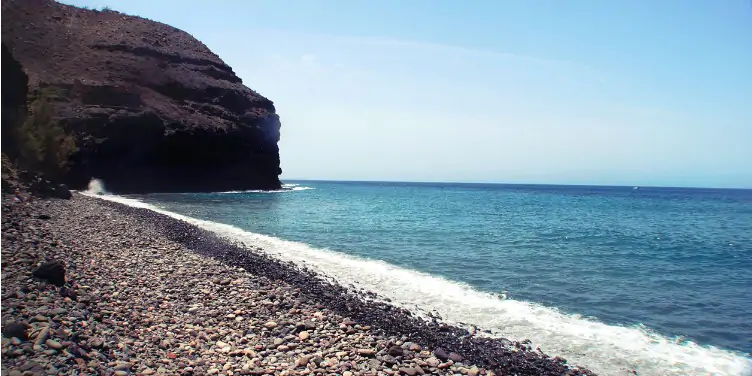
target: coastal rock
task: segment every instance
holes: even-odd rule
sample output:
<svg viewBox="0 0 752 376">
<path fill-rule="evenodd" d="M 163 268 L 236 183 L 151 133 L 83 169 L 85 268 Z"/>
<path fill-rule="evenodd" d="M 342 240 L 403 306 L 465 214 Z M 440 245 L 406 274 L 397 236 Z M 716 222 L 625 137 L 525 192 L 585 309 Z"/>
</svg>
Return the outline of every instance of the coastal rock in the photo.
<svg viewBox="0 0 752 376">
<path fill-rule="evenodd" d="M 451 352 L 448 357 L 451 360 L 456 363 L 462 362 L 465 359 L 457 353 Z"/>
<path fill-rule="evenodd" d="M 28 338 L 27 329 L 25 324 L 16 322 L 12 322 L 7 324 L 3 327 L 2 332 L 3 336 L 7 338 L 17 338 L 21 340 L 27 340 Z"/>
<path fill-rule="evenodd" d="M 405 375 L 412 376 L 420 374 L 423 374 L 419 372 L 417 368 L 407 367 L 402 367 L 404 368 L 399 368 L 400 373 Z"/>
<path fill-rule="evenodd" d="M 49 328 L 43 328 L 37 335 L 35 339 L 35 345 L 39 346 L 45 343 L 49 337 Z"/>
<path fill-rule="evenodd" d="M 309 357 L 306 356 L 302 356 L 296 360 L 295 365 L 297 367 L 304 367 L 308 365 L 309 361 Z"/>
<path fill-rule="evenodd" d="M 63 199 L 68 199 L 72 198 L 72 193 L 65 184 L 57 184 L 45 179 L 38 178 L 33 180 L 29 186 L 29 189 L 36 195 L 42 197 L 54 198 Z"/>
<path fill-rule="evenodd" d="M 112 369 L 117 370 L 128 370 L 132 368 L 132 364 L 127 362 L 116 362 L 116 364 L 114 368 Z"/>
<path fill-rule="evenodd" d="M 450 355 L 443 349 L 439 347 L 439 348 L 434 349 L 433 353 L 435 357 L 444 362 L 448 360 Z"/>
<path fill-rule="evenodd" d="M 34 270 L 33 275 L 34 277 L 48 281 L 53 284 L 57 286 L 63 286 L 65 283 L 65 268 L 62 262 L 58 261 L 50 261 L 52 262 L 47 262 L 41 265 L 36 269 Z"/>
<path fill-rule="evenodd" d="M 2 14 L 3 54 L 3 125 L 13 117 L 23 103 L 5 102 L 6 89 L 22 93 L 23 79 L 17 74 L 6 76 L 6 52 L 20 64 L 28 77 L 28 91 L 34 95 L 44 92 L 49 96 L 55 118 L 77 141 L 78 150 L 64 179 L 72 189 L 84 189 L 93 177 L 103 180 L 108 190 L 116 193 L 214 191 L 280 188 L 279 138 L 280 124 L 273 102 L 245 86 L 232 69 L 206 46 L 185 32 L 161 23 L 109 10 L 93 10 L 74 7 L 49 0 L 4 1 Z M 53 192 L 62 197 L 69 194 L 59 185 Z M 23 102 L 26 96 L 18 93 L 16 102 Z"/>
<path fill-rule="evenodd" d="M 12 154 L 16 151 L 16 147 L 12 133 L 14 128 L 13 128 L 27 112 L 28 78 L 21 65 L 12 55 L 3 38 L 2 50 L 2 128 L 0 128 L 2 132 L 2 149 L 4 154 Z M 18 182 L 6 175 L 4 170 L 3 183 L 3 191 L 8 192 L 13 192 L 17 187 Z M 7 167 L 6 161 L 3 161 L 3 169 Z"/>
<path fill-rule="evenodd" d="M 435 357 L 431 357 L 426 360 L 426 362 L 427 364 L 432 367 L 438 367 L 439 364 L 441 364 L 441 361 Z"/>
<path fill-rule="evenodd" d="M 69 188 L 64 184 L 55 184 L 52 188 L 48 194 L 49 196 L 50 197 L 62 199 L 70 199 L 72 198 L 72 194 Z"/>
<path fill-rule="evenodd" d="M 376 352 L 375 350 L 371 349 L 358 349 L 358 354 L 365 357 L 370 357 L 375 356 Z"/>
<path fill-rule="evenodd" d="M 387 365 L 391 366 L 398 363 L 398 360 L 393 356 L 389 355 L 385 355 L 384 357 L 383 355 L 382 361 Z"/>
<path fill-rule="evenodd" d="M 45 343 L 49 348 L 57 350 L 62 349 L 63 347 L 61 343 L 55 340 L 49 339 L 45 341 Z"/>
<path fill-rule="evenodd" d="M 403 350 L 401 347 L 397 346 L 393 346 L 389 348 L 388 353 L 389 355 L 394 356 L 402 356 L 403 354 Z"/>
</svg>

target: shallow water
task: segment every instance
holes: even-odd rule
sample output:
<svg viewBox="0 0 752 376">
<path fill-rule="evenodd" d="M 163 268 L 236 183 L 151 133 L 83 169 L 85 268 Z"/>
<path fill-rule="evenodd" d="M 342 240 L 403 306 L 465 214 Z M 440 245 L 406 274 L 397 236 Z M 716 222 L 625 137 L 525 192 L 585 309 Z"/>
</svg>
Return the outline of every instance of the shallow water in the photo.
<svg viewBox="0 0 752 376">
<path fill-rule="evenodd" d="M 437 311 L 448 320 L 482 326 L 513 339 L 529 338 L 545 351 L 606 374 L 619 374 L 634 368 L 640 375 L 685 374 L 747 374 L 751 363 L 742 353 L 752 351 L 752 325 L 748 319 L 752 311 L 752 191 L 614 187 L 585 187 L 375 183 L 300 182 L 292 190 L 273 193 L 233 192 L 210 194 L 160 194 L 112 199 L 195 218 L 194 223 L 232 238 L 257 244 L 278 257 L 300 263 L 345 282 L 375 290 L 405 306 Z"/>
</svg>

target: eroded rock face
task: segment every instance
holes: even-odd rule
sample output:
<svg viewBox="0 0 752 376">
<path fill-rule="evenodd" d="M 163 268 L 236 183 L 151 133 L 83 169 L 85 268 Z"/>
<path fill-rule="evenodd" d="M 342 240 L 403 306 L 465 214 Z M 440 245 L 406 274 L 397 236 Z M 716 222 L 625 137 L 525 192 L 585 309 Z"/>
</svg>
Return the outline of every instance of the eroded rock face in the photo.
<svg viewBox="0 0 752 376">
<path fill-rule="evenodd" d="M 2 42 L 28 75 L 30 92 L 39 93 L 41 88 L 51 98 L 57 116 L 65 128 L 76 135 L 79 148 L 66 181 L 74 189 L 84 189 L 92 177 L 103 179 L 109 191 L 120 192 L 176 192 L 279 188 L 279 118 L 271 101 L 245 86 L 229 66 L 200 42 L 185 32 L 164 24 L 112 11 L 93 11 L 60 4 L 49 0 L 26 0 L 22 1 L 3 1 L 2 24 Z"/>
<path fill-rule="evenodd" d="M 7 153 L 12 151 L 15 146 L 12 141 L 12 132 L 15 126 L 20 120 L 27 110 L 27 92 L 28 78 L 24 72 L 19 62 L 15 60 L 5 44 L 6 43 L 2 43 L 2 150 Z"/>
</svg>

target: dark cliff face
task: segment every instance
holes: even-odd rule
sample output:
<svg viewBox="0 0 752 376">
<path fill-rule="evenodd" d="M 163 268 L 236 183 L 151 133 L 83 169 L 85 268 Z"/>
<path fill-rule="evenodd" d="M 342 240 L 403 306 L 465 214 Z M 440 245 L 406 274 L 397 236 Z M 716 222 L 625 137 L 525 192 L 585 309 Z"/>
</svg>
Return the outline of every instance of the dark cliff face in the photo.
<svg viewBox="0 0 752 376">
<path fill-rule="evenodd" d="M 12 132 L 17 124 L 27 111 L 27 94 L 28 78 L 24 72 L 19 62 L 15 60 L 3 42 L 2 47 L 2 148 L 3 152 L 12 154 L 15 150 L 15 146 L 12 141 L 13 137 Z"/>
<path fill-rule="evenodd" d="M 108 189 L 115 192 L 176 192 L 279 188 L 279 119 L 272 102 L 245 86 L 229 67 L 203 44 L 185 32 L 164 24 L 111 11 L 93 11 L 60 4 L 49 0 L 26 0 L 22 1 L 3 1 L 2 22 L 2 40 L 28 75 L 30 92 L 37 93 L 41 89 L 50 96 L 57 116 L 66 129 L 77 136 L 79 151 L 74 157 L 66 182 L 74 188 L 83 188 L 92 177 L 103 179 Z"/>
</svg>

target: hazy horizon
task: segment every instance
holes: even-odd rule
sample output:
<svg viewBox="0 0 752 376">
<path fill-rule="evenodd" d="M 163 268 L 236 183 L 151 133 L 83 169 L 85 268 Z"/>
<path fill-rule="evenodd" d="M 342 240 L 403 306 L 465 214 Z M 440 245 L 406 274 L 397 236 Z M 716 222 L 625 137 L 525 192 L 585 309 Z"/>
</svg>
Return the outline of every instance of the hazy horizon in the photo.
<svg viewBox="0 0 752 376">
<path fill-rule="evenodd" d="M 169 24 L 193 34 L 232 67 L 246 85 L 274 101 L 282 122 L 280 150 L 284 180 L 412 181 L 587 185 L 752 188 L 752 69 L 752 3 L 746 0 L 712 1 L 557 2 L 553 1 L 380 1 L 231 1 L 187 3 L 175 1 L 76 0 L 64 2 L 96 8 L 106 7 Z"/>
<path fill-rule="evenodd" d="M 738 187 L 722 187 L 700 186 L 667 186 L 645 185 L 618 185 L 596 184 L 573 184 L 551 183 L 526 183 L 491 181 L 405 181 L 383 180 L 351 180 L 329 179 L 309 179 L 283 178 L 281 180 L 283 184 L 289 182 L 320 182 L 343 183 L 388 183 L 411 184 L 448 184 L 471 185 L 495 185 L 518 186 L 560 186 L 583 187 L 626 187 L 672 189 L 670 188 L 689 189 L 707 189 L 730 190 L 752 190 L 752 188 Z"/>
</svg>

